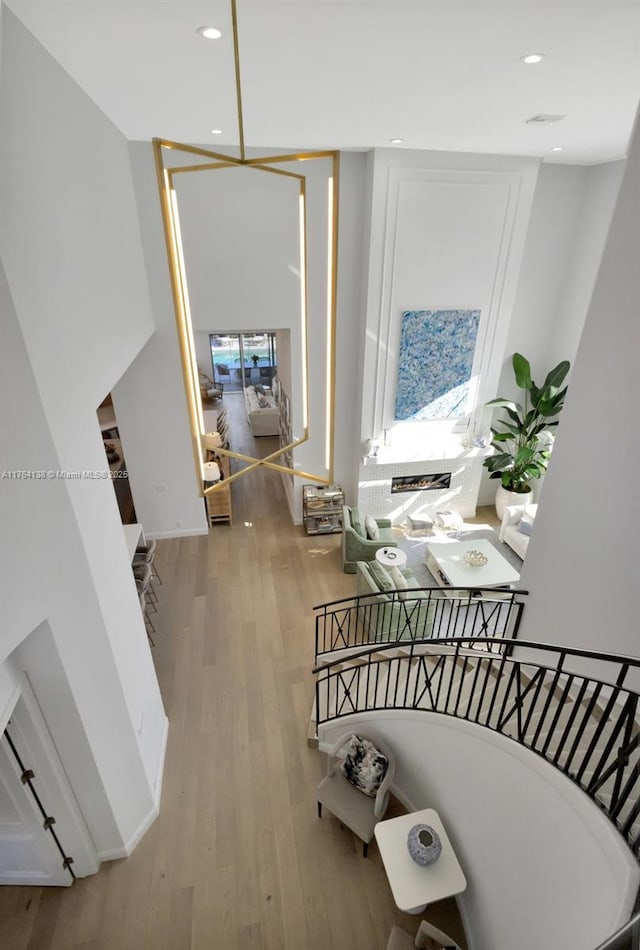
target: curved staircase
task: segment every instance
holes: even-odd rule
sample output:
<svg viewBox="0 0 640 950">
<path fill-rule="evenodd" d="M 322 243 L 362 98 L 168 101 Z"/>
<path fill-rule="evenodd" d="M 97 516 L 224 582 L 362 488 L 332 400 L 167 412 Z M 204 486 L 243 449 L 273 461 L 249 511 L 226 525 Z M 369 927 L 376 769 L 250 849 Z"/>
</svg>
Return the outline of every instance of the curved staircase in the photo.
<svg viewBox="0 0 640 950">
<path fill-rule="evenodd" d="M 361 598 L 320 606 L 317 614 L 314 718 L 316 730 L 345 717 L 385 715 L 391 710 L 433 714 L 481 727 L 512 741 L 554 767 L 591 799 L 624 839 L 637 861 L 640 851 L 640 725 L 638 721 L 638 701 L 640 694 L 640 659 L 515 639 L 522 605 L 510 600 L 511 622 L 477 625 L 479 602 L 462 590 L 457 604 L 442 605 L 442 610 L 459 615 L 456 630 L 471 630 L 473 635 L 443 636 L 443 625 L 428 637 L 413 635 L 406 625 L 401 639 L 367 643 Z M 466 597 L 466 623 L 459 623 Z M 602 947 L 632 945 L 606 942 Z M 485 600 L 482 614 L 486 618 L 489 605 Z"/>
</svg>

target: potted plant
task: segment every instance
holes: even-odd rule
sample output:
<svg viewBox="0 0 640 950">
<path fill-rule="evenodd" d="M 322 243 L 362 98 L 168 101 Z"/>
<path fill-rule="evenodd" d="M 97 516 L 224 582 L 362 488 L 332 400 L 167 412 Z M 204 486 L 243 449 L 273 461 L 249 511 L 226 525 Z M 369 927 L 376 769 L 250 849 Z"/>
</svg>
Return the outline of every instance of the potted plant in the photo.
<svg viewBox="0 0 640 950">
<path fill-rule="evenodd" d="M 505 506 L 511 504 L 523 504 L 531 490 L 531 482 L 543 475 L 547 468 L 553 444 L 553 434 L 551 430 L 558 425 L 558 416 L 563 408 L 567 387 L 560 388 L 570 368 L 569 361 L 562 361 L 548 373 L 542 386 L 538 387 L 532 379 L 530 365 L 527 359 L 519 353 L 514 353 L 512 361 L 516 385 L 525 392 L 522 404 L 513 400 L 499 397 L 488 402 L 487 407 L 504 408 L 508 418 L 497 423 L 501 428 L 492 427 L 492 445 L 496 450 L 495 454 L 485 459 L 483 464 L 489 470 L 491 479 L 501 479 L 496 496 L 496 509 L 498 517 L 502 518 Z"/>
</svg>

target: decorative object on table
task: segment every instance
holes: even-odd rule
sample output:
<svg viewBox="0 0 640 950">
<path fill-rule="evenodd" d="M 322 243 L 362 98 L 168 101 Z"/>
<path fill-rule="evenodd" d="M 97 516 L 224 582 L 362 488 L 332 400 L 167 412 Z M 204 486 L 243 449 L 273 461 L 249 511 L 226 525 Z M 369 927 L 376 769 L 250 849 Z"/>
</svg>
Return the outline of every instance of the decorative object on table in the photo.
<svg viewBox="0 0 640 950">
<path fill-rule="evenodd" d="M 487 555 L 475 549 L 468 549 L 464 555 L 464 560 L 466 564 L 472 567 L 477 567 L 484 566 L 488 561 Z"/>
<path fill-rule="evenodd" d="M 533 488 L 530 482 L 541 477 L 547 468 L 553 445 L 554 436 L 551 430 L 558 426 L 558 416 L 563 408 L 567 387 L 561 388 L 570 367 L 569 361 L 562 361 L 548 373 L 541 388 L 532 380 L 530 364 L 527 359 L 519 353 L 513 353 L 512 364 L 517 386 L 524 391 L 523 404 L 501 397 L 489 401 L 486 406 L 504 408 L 509 418 L 498 423 L 503 429 L 492 427 L 493 438 L 491 443 L 497 452 L 483 461 L 483 465 L 489 470 L 491 479 L 501 479 L 496 495 L 496 510 L 499 517 L 503 517 L 505 506 L 523 504 Z"/>
<path fill-rule="evenodd" d="M 222 446 L 223 442 L 221 435 L 217 430 L 212 432 L 209 432 L 204 435 L 203 440 L 205 449 L 211 451 Z"/>
<path fill-rule="evenodd" d="M 407 837 L 407 848 L 412 859 L 418 864 L 425 867 L 434 864 L 440 856 L 442 850 L 442 846 L 440 838 L 435 830 L 430 826 L 426 824 L 415 824 L 409 831 Z"/>
<path fill-rule="evenodd" d="M 214 461 L 203 463 L 203 479 L 208 484 L 219 482 L 221 477 L 219 465 Z"/>
<path fill-rule="evenodd" d="M 418 310 L 403 312 L 398 367 L 395 420 L 455 419 L 464 416 L 470 411 L 468 401 L 473 362 L 481 310 Z"/>
<path fill-rule="evenodd" d="M 364 462 L 369 464 L 377 462 L 380 446 L 379 442 L 372 439 L 365 439 L 361 444 L 361 451 Z"/>
</svg>

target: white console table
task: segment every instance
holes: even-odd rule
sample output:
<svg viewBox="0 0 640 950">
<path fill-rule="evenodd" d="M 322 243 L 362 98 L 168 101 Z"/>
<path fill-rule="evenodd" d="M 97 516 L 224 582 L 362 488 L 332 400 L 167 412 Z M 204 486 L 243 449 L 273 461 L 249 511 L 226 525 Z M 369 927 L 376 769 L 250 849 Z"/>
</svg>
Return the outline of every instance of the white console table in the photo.
<svg viewBox="0 0 640 950">
<path fill-rule="evenodd" d="M 438 813 L 432 809 L 426 809 L 382 821 L 376 824 L 374 832 L 396 905 L 402 911 L 415 914 L 422 913 L 427 904 L 461 893 L 466 887 L 466 880 Z M 427 824 L 435 830 L 440 838 L 442 846 L 441 855 L 435 863 L 426 867 L 419 865 L 411 858 L 407 846 L 407 834 L 415 824 Z"/>
</svg>

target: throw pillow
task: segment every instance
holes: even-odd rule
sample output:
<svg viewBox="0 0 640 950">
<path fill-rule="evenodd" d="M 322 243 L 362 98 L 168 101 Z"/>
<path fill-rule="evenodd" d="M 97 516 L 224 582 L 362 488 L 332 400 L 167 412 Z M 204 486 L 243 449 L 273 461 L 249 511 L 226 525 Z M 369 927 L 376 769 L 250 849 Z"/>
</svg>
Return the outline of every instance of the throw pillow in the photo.
<svg viewBox="0 0 640 950">
<path fill-rule="evenodd" d="M 374 744 L 367 739 L 354 734 L 341 752 L 345 752 L 345 757 L 340 766 L 340 770 L 346 779 L 357 789 L 370 797 L 375 797 L 388 768 L 388 759 Z"/>
<path fill-rule="evenodd" d="M 371 540 L 378 540 L 380 533 L 379 527 L 375 519 L 370 515 L 365 515 L 365 528 L 367 537 Z"/>
<path fill-rule="evenodd" d="M 256 384 L 254 387 L 255 394 L 264 395 L 265 391 L 264 386 L 260 384 Z"/>
<path fill-rule="evenodd" d="M 388 572 L 394 583 L 396 589 L 400 590 L 404 590 L 408 588 L 408 584 L 407 579 L 398 567 L 390 567 L 389 572 Z"/>
<path fill-rule="evenodd" d="M 394 581 L 389 573 L 384 567 L 374 560 L 374 561 L 369 562 L 369 571 L 374 581 L 377 585 L 380 591 L 387 592 L 395 589 Z"/>
<path fill-rule="evenodd" d="M 358 508 L 351 508 L 351 524 L 355 532 L 362 537 L 366 537 L 364 522 Z"/>
<path fill-rule="evenodd" d="M 530 537 L 532 533 L 533 523 L 531 519 L 527 516 L 523 516 L 517 526 L 517 530 L 525 536 Z"/>
<path fill-rule="evenodd" d="M 258 403 L 260 408 L 267 408 L 269 407 L 269 403 L 267 399 L 263 396 L 258 396 Z"/>
</svg>

